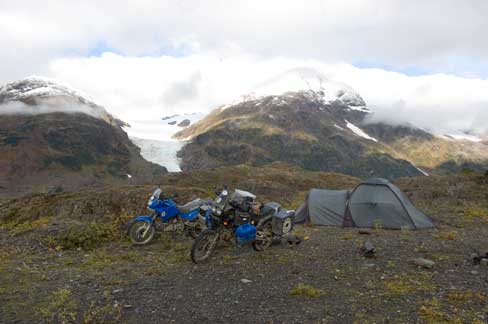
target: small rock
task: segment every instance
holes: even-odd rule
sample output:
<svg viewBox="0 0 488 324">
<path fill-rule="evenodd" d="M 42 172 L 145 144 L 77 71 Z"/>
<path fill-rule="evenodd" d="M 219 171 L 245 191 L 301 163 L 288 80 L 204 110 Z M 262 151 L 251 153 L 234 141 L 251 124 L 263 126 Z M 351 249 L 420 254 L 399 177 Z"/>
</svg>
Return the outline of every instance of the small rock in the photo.
<svg viewBox="0 0 488 324">
<path fill-rule="evenodd" d="M 436 262 L 427 259 L 421 258 L 415 258 L 417 259 L 413 259 L 413 263 L 424 268 L 431 269 L 434 267 L 435 263 Z"/>
<path fill-rule="evenodd" d="M 374 257 L 376 251 L 374 247 L 370 241 L 366 241 L 363 246 L 362 249 L 363 253 L 365 257 Z"/>
<path fill-rule="evenodd" d="M 473 275 L 477 275 L 480 273 L 477 271 L 471 271 L 471 274 Z"/>
<path fill-rule="evenodd" d="M 241 279 L 241 282 L 247 284 L 247 283 L 251 283 L 252 281 L 248 279 Z"/>
<path fill-rule="evenodd" d="M 361 234 L 368 235 L 372 234 L 372 233 L 371 229 L 359 229 L 358 233 Z"/>
<path fill-rule="evenodd" d="M 483 258 L 482 260 L 481 258 L 480 265 L 483 266 L 488 266 L 488 260 L 487 258 Z"/>
<path fill-rule="evenodd" d="M 133 305 L 127 304 L 126 303 L 123 307 L 126 309 L 129 309 L 133 307 Z"/>
<path fill-rule="evenodd" d="M 192 122 L 188 119 L 184 119 L 184 120 L 180 122 L 177 126 L 182 127 L 186 127 L 190 125 L 191 123 Z"/>
<path fill-rule="evenodd" d="M 477 265 L 482 263 L 480 262 L 484 259 L 488 259 L 488 252 L 484 254 L 474 253 L 471 255 L 471 259 L 474 265 Z M 486 260 L 485 262 L 487 262 Z"/>
</svg>

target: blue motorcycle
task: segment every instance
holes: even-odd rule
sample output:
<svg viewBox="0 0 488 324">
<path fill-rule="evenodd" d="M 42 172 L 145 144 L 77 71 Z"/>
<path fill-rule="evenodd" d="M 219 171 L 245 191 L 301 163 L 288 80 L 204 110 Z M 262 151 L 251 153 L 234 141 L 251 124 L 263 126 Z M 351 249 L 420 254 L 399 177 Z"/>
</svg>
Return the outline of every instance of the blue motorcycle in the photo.
<svg viewBox="0 0 488 324">
<path fill-rule="evenodd" d="M 187 232 L 192 238 L 196 238 L 205 226 L 205 219 L 200 212 L 205 210 L 206 202 L 200 199 L 194 200 L 182 206 L 177 205 L 173 200 L 174 197 L 161 197 L 162 191 L 158 187 L 151 196 L 147 204 L 148 209 L 152 210 L 152 214 L 137 216 L 129 222 L 128 231 L 128 235 L 133 245 L 147 245 L 153 240 L 156 230 L 156 222 L 158 218 L 161 223 L 162 230 L 175 233 L 179 231 Z"/>
</svg>

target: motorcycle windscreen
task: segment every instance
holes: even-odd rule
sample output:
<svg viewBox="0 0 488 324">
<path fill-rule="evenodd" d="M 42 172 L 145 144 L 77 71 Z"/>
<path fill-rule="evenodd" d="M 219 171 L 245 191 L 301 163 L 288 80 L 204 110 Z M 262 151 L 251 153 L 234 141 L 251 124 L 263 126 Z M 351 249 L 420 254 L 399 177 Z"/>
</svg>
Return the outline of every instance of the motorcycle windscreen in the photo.
<svg viewBox="0 0 488 324">
<path fill-rule="evenodd" d="M 155 190 L 152 195 L 152 198 L 155 200 L 159 199 L 162 192 L 163 191 L 159 188 L 155 189 Z"/>
</svg>

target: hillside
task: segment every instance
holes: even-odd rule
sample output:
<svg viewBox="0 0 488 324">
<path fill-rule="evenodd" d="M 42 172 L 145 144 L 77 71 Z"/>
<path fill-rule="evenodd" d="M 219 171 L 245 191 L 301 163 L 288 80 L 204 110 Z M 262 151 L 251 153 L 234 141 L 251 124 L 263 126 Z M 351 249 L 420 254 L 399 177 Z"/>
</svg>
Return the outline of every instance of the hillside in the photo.
<svg viewBox="0 0 488 324">
<path fill-rule="evenodd" d="M 37 78 L 28 78 L 0 87 L 0 197 L 13 197 L 35 192 L 57 192 L 78 190 L 87 186 L 96 186 L 105 184 L 144 183 L 165 172 L 165 168 L 148 162 L 141 157 L 139 148 L 130 141 L 127 135 L 120 127 L 123 123 L 112 116 L 101 106 L 97 105 L 71 89 L 48 80 Z"/>
<path fill-rule="evenodd" d="M 406 161 L 394 158 L 383 145 L 357 131 L 359 123 L 367 113 L 365 111 L 352 109 L 339 102 L 323 103 L 315 93 L 299 92 L 280 96 L 272 96 L 254 101 L 246 101 L 225 109 L 217 109 L 201 121 L 177 134 L 178 138 L 193 139 L 179 152 L 182 170 L 213 168 L 224 165 L 235 165 L 246 163 L 253 165 L 264 165 L 277 160 L 297 165 L 308 170 L 338 172 L 360 177 L 379 176 L 394 178 L 402 176 L 410 176 L 422 174 L 413 165 Z"/>
</svg>

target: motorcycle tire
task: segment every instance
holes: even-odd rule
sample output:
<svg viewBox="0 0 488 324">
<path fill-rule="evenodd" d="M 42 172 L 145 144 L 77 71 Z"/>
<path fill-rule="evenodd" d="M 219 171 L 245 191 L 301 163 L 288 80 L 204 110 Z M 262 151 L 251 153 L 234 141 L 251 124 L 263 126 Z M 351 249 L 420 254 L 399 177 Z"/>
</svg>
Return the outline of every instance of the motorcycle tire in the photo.
<svg viewBox="0 0 488 324">
<path fill-rule="evenodd" d="M 129 238 L 132 244 L 137 246 L 141 246 L 149 244 L 153 240 L 155 233 L 155 226 L 145 221 L 136 221 L 130 225 L 128 233 L 129 233 Z M 148 225 L 150 228 L 146 231 L 146 235 L 142 236 Z"/>
<path fill-rule="evenodd" d="M 204 229 L 198 236 L 193 243 L 190 255 L 193 262 L 197 264 L 205 262 L 211 255 L 217 244 L 219 237 L 219 233 L 216 231 L 208 229 Z"/>
<path fill-rule="evenodd" d="M 204 225 L 197 221 L 189 228 L 189 233 L 192 238 L 192 239 L 196 239 L 200 234 L 203 230 L 204 229 Z"/>
<path fill-rule="evenodd" d="M 258 228 L 257 227 L 256 235 L 256 239 L 252 242 L 252 246 L 254 250 L 260 252 L 265 250 L 269 247 L 270 247 L 273 242 L 273 238 L 272 225 L 271 221 L 267 221 L 267 222 L 263 224 Z"/>
</svg>

